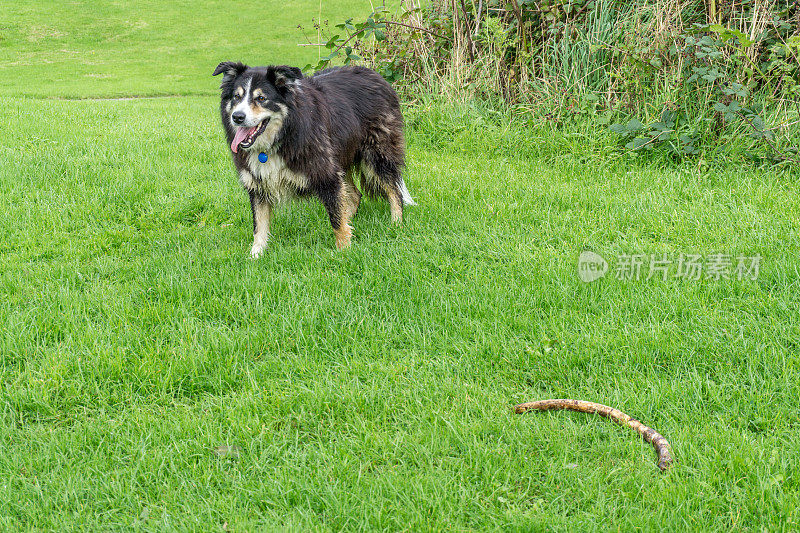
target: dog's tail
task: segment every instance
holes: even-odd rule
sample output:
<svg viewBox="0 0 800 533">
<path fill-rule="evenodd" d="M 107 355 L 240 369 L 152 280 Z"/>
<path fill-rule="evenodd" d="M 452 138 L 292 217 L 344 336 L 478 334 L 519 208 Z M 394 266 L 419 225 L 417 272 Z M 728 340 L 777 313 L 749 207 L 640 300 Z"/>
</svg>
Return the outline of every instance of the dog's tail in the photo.
<svg viewBox="0 0 800 533">
<path fill-rule="evenodd" d="M 403 179 L 401 177 L 400 182 L 400 186 L 399 186 L 402 198 L 403 204 L 408 205 L 414 206 L 418 205 L 413 199 L 410 194 L 405 184 Z"/>
</svg>

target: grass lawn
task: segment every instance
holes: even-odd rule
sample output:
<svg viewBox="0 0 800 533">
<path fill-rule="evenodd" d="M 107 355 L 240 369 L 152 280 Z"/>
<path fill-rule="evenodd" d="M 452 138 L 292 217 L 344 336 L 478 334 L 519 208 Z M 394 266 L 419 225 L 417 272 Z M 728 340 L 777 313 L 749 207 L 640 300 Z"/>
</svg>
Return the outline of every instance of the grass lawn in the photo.
<svg viewBox="0 0 800 533">
<path fill-rule="evenodd" d="M 241 22 L 230 15 L 239 3 L 123 4 L 21 2 L 0 14 L 0 283 L 0 528 L 7 530 L 400 530 L 794 530 L 800 527 L 800 299 L 797 251 L 800 246 L 799 174 L 694 162 L 670 167 L 617 154 L 602 133 L 588 129 L 532 131 L 494 123 L 473 110 L 425 103 L 407 110 L 409 153 L 406 181 L 417 202 L 402 227 L 388 227 L 388 205 L 366 200 L 356 217 L 353 249 L 336 253 L 327 217 L 319 203 L 296 203 L 277 212 L 269 251 L 259 260 L 250 260 L 251 221 L 248 200 L 236 181 L 218 120 L 214 66 L 223 59 L 304 64 L 312 59 L 296 26 L 315 17 L 318 3 L 247 6 Z M 618 254 L 759 254 L 763 260 L 756 280 L 616 279 L 613 272 L 590 284 L 577 278 L 577 255 L 588 248 L 613 261 Z M 650 446 L 610 421 L 576 413 L 511 414 L 513 403 L 557 396 L 591 400 L 618 407 L 664 434 L 674 446 L 675 467 L 661 474 Z M 333 23 L 370 8 L 361 2 L 323 2 Z M 62 100 L 54 98 L 176 93 L 174 97 L 120 100 Z"/>
</svg>

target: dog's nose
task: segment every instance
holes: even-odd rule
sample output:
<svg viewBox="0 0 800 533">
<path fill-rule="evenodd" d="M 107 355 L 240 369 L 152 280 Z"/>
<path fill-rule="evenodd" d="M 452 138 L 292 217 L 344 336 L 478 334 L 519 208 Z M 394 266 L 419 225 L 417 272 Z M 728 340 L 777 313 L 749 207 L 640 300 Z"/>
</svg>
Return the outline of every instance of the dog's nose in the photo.
<svg viewBox="0 0 800 533">
<path fill-rule="evenodd" d="M 245 113 L 241 111 L 237 111 L 232 114 L 232 119 L 234 123 L 239 124 L 243 123 L 245 119 Z"/>
</svg>

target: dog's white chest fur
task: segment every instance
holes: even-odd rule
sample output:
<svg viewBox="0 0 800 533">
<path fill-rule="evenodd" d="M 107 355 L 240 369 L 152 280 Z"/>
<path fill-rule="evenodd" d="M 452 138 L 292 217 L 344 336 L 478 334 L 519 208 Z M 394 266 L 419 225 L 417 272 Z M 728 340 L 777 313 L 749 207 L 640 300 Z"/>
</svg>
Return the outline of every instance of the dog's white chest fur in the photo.
<svg viewBox="0 0 800 533">
<path fill-rule="evenodd" d="M 270 154 L 267 161 L 263 164 L 259 161 L 257 152 L 250 152 L 247 157 L 247 169 L 243 169 L 240 173 L 240 182 L 246 189 L 261 192 L 273 205 L 287 201 L 296 196 L 298 192 L 307 189 L 307 178 L 303 175 L 294 172 L 287 167 L 283 159 L 277 154 Z"/>
</svg>

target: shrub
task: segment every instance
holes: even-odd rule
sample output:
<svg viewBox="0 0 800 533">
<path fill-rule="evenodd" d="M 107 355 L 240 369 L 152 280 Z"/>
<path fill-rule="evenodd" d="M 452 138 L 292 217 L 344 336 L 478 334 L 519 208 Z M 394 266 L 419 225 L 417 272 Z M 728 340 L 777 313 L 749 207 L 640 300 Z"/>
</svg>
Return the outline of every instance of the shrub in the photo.
<svg viewBox="0 0 800 533">
<path fill-rule="evenodd" d="M 772 162 L 797 162 L 797 151 L 790 139 L 800 131 L 800 9 L 795 2 L 762 0 L 640 0 L 633 2 L 613 0 L 432 0 L 423 6 L 412 0 L 406 0 L 396 13 L 380 7 L 363 22 L 340 22 L 324 44 L 330 53 L 309 70 L 322 68 L 334 61 L 362 61 L 380 72 L 411 100 L 426 92 L 454 101 L 475 97 L 529 116 L 532 121 L 550 121 L 558 125 L 588 119 L 619 134 L 622 145 L 638 152 L 662 152 L 678 158 L 736 148 Z"/>
</svg>

